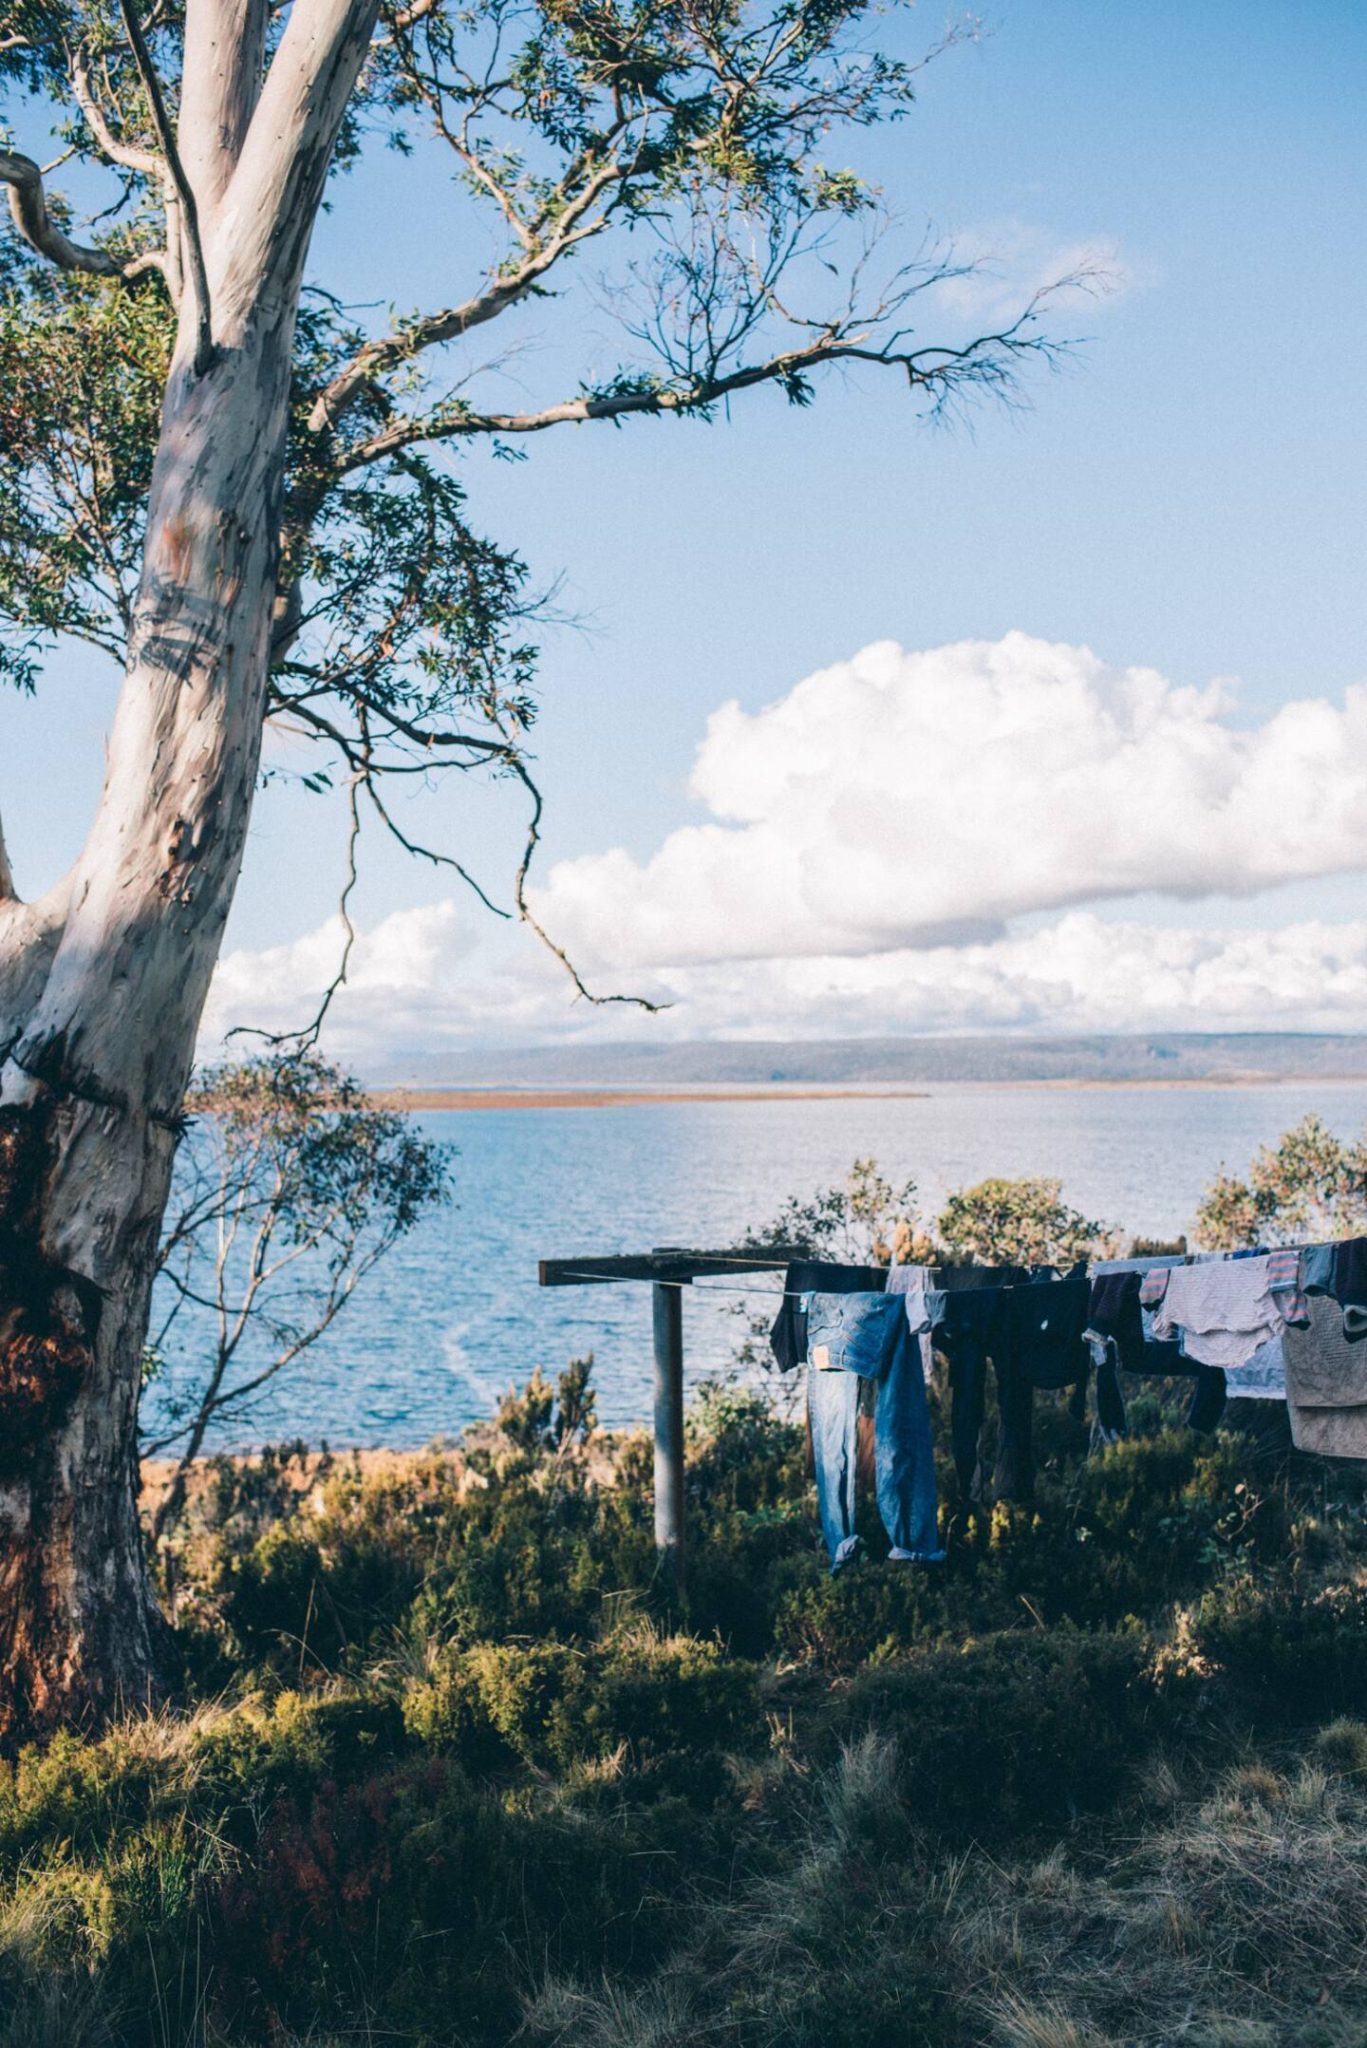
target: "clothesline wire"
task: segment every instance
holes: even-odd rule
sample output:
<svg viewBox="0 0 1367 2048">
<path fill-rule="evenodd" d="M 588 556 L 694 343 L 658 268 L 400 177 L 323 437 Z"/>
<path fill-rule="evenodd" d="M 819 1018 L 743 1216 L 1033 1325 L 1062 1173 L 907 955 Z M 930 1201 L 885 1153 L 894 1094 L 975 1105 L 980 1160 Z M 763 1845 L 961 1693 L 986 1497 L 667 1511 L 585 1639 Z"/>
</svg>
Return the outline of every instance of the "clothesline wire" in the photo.
<svg viewBox="0 0 1367 2048">
<path fill-rule="evenodd" d="M 712 1274 L 699 1277 L 720 1284 L 700 1285 L 699 1281 L 666 1277 L 617 1275 L 566 1270 L 561 1277 L 568 1282 L 599 1285 L 639 1284 L 640 1279 L 650 1278 L 650 1284 L 680 1289 L 691 1287 L 703 1293 L 733 1294 L 751 1294 L 774 1300 L 785 1299 L 801 1300 L 820 1290 L 761 1287 L 745 1284 L 727 1283 L 724 1275 Z M 1148 1270 L 1174 1270 L 1178 1266 L 1186 1267 L 1235 1261 L 1236 1254 L 1221 1254 L 1211 1258 L 1176 1258 L 1171 1268 L 1160 1263 Z M 1274 1249 L 1302 1251 L 1312 1247 L 1306 1246 L 1287 1246 Z M 745 1263 L 764 1269 L 766 1263 L 759 1259 Z M 1142 1273 L 1144 1269 L 1133 1266 L 1130 1270 Z M 811 1262 L 816 1265 L 823 1262 L 815 1258 Z M 957 1270 L 979 1270 L 970 1267 Z"/>
</svg>

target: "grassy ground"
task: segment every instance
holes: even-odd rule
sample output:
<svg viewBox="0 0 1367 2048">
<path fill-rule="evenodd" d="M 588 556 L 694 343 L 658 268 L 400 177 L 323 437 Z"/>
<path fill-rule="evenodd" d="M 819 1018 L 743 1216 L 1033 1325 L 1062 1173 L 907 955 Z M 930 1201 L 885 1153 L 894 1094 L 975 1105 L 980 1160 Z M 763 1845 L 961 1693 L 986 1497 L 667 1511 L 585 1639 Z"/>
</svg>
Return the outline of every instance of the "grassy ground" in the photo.
<svg viewBox="0 0 1367 2048">
<path fill-rule="evenodd" d="M 583 1390 L 569 1385 L 563 1415 L 537 1384 L 456 1459 L 225 1463 L 205 1475 L 174 1564 L 185 1706 L 89 1742 L 67 1737 L 0 1768 L 0 2038 L 9 2048 L 380 2043 L 660 2048 L 693 2041 L 745 2048 L 1160 2048 L 1358 2048 L 1367 2043 L 1367 1477 L 1232 1427 L 1206 1442 L 1170 1424 L 1158 1399 L 1134 1403 L 1135 1435 L 1100 1455 L 1047 1399 L 1037 1506 L 967 1514 L 943 1475 L 950 1561 L 934 1571 L 867 1560 L 834 1583 L 824 1572 L 800 1436 L 747 1395 L 716 1390 L 693 1412 L 689 1462 L 692 1569 L 686 1602 L 654 1576 L 645 1442 L 583 1435 Z"/>
</svg>

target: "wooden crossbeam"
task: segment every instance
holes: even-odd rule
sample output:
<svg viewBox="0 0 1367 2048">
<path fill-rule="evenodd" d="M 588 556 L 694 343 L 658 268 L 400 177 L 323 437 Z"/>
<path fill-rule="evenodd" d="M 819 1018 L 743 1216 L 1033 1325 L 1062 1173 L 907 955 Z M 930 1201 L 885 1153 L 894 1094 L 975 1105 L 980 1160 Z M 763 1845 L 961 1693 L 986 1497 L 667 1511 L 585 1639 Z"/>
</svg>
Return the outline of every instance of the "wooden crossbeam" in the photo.
<svg viewBox="0 0 1367 2048">
<path fill-rule="evenodd" d="M 780 1270 L 795 1260 L 811 1255 L 798 1248 L 781 1246 L 752 1250 L 703 1251 L 660 1247 L 646 1254 L 553 1259 L 538 1262 L 539 1285 L 552 1287 L 632 1281 L 685 1283 L 702 1276 Z"/>
</svg>

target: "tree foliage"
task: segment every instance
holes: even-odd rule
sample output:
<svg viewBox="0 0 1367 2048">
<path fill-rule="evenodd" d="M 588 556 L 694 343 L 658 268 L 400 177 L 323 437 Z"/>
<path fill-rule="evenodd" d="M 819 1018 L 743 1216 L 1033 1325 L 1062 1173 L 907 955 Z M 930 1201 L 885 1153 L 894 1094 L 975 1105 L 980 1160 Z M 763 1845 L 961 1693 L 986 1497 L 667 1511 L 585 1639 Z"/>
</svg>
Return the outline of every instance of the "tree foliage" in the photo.
<svg viewBox="0 0 1367 2048">
<path fill-rule="evenodd" d="M 936 1222 L 935 1232 L 952 1257 L 988 1264 L 1068 1266 L 1111 1249 L 1113 1235 L 1106 1226 L 1083 1215 L 1062 1200 L 1060 1181 L 1046 1178 L 990 1178 L 950 1196 Z"/>
<path fill-rule="evenodd" d="M 1244 1179 L 1221 1171 L 1204 1195 L 1195 1220 L 1199 1240 L 1207 1249 L 1228 1251 L 1260 1245 L 1294 1244 L 1360 1234 L 1367 1229 L 1367 1138 L 1340 1140 L 1316 1114 L 1309 1114 L 1272 1145 L 1257 1150 Z"/>
<path fill-rule="evenodd" d="M 1063 1202 L 1058 1180 L 994 1177 L 951 1194 L 933 1221 L 921 1214 L 915 1180 L 893 1184 L 879 1170 L 876 1159 L 856 1159 L 846 1179 L 807 1198 L 790 1196 L 770 1223 L 749 1233 L 747 1246 L 791 1246 L 813 1256 L 873 1265 L 976 1263 L 1067 1266 L 1112 1248 L 1114 1232 Z"/>
</svg>

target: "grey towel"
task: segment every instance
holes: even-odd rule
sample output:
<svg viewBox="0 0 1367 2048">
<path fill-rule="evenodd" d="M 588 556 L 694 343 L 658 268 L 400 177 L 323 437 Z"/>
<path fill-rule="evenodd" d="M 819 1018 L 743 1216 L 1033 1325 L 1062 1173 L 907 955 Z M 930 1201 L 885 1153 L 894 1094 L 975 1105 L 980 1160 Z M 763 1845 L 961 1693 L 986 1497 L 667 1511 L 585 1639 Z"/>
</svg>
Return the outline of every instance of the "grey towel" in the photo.
<svg viewBox="0 0 1367 2048">
<path fill-rule="evenodd" d="M 1287 1388 L 1293 1442 L 1302 1449 L 1326 1456 L 1367 1458 L 1367 1339 L 1352 1340 L 1345 1335 L 1342 1309 L 1329 1297 L 1315 1294 L 1310 1300 L 1310 1320 L 1305 1327 L 1288 1326 L 1283 1335 Z"/>
</svg>

